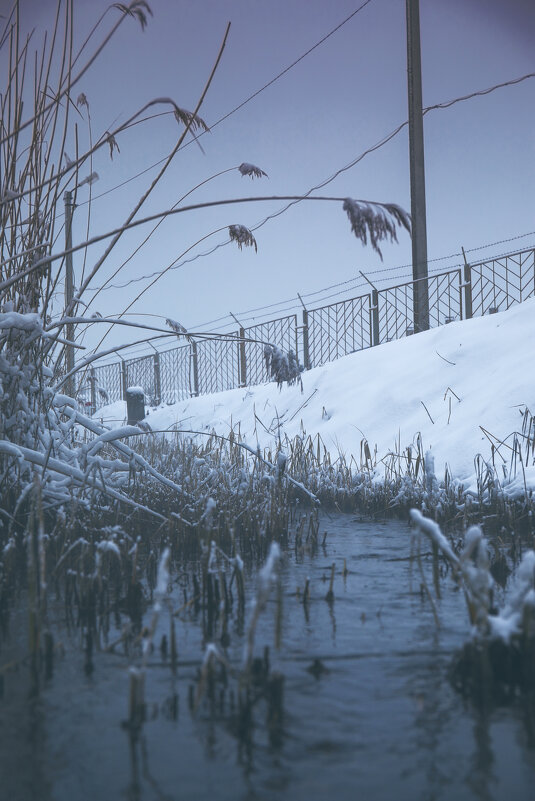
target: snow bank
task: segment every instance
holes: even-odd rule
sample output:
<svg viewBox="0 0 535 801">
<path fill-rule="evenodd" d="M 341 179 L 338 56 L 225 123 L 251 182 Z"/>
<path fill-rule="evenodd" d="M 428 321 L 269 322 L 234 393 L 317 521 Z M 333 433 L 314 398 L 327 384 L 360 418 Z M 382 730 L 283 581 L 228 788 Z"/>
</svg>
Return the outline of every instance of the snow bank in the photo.
<svg viewBox="0 0 535 801">
<path fill-rule="evenodd" d="M 273 383 L 194 398 L 149 411 L 147 420 L 153 430 L 178 428 L 226 434 L 239 423 L 242 440 L 255 448 L 273 445 L 278 434 L 292 438 L 299 434 L 319 435 L 333 457 L 341 453 L 360 461 L 361 441 L 367 439 L 372 455 L 376 447 L 378 460 L 390 451 L 411 444 L 420 432 L 425 450 L 431 449 L 439 478 L 447 463 L 453 476 L 470 486 L 474 481 L 474 458 L 479 453 L 489 459 L 492 446 L 485 431 L 501 440 L 520 428 L 521 414 L 527 406 L 535 411 L 535 399 L 530 356 L 535 334 L 535 298 L 505 312 L 472 320 L 452 323 L 424 333 L 346 356 L 332 363 L 303 373 L 303 392 L 296 386 L 279 388 Z M 126 414 L 126 404 L 119 402 L 100 410 L 95 416 L 114 426 L 123 424 Z M 528 470 L 526 476 L 530 486 L 535 487 L 535 470 Z M 517 480 L 518 492 L 524 488 L 523 478 Z M 504 457 L 509 458 L 508 448 L 503 448 Z"/>
</svg>

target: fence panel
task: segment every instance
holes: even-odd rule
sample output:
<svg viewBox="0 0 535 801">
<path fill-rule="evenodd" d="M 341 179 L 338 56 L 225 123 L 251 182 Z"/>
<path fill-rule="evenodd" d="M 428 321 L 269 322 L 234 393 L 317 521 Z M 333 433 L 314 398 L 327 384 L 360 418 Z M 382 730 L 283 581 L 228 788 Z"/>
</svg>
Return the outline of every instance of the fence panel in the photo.
<svg viewBox="0 0 535 801">
<path fill-rule="evenodd" d="M 506 309 L 531 297 L 535 294 L 535 250 L 531 249 L 502 257 L 470 265 L 471 277 L 473 315 L 482 315 Z"/>
<path fill-rule="evenodd" d="M 412 281 L 378 291 L 379 339 L 380 343 L 391 341 L 414 333 L 414 288 L 415 282 Z M 429 314 L 429 326 L 432 328 L 462 317 L 461 276 L 460 269 L 429 276 L 427 280 L 428 286 Z"/>
<path fill-rule="evenodd" d="M 311 367 L 316 367 L 353 352 L 369 347 L 371 343 L 370 318 L 370 309 L 371 303 L 370 294 L 318 308 L 308 311 L 308 342 Z"/>
<path fill-rule="evenodd" d="M 462 319 L 461 271 L 457 269 L 452 271 L 429 276 L 428 280 L 429 312 L 429 324 L 430 328 L 436 327 L 452 321 Z"/>
<path fill-rule="evenodd" d="M 239 338 L 237 333 L 221 335 L 226 339 L 206 339 L 197 341 L 197 346 L 199 394 L 208 394 L 234 388 L 239 385 Z"/>
<path fill-rule="evenodd" d="M 294 314 L 244 329 L 245 337 L 249 339 L 258 340 L 257 342 L 245 342 L 246 380 L 246 385 L 253 385 L 269 381 L 270 377 L 267 371 L 264 355 L 264 346 L 268 343 L 276 346 L 285 353 L 291 350 L 297 357 L 297 315 Z"/>
<path fill-rule="evenodd" d="M 108 404 L 122 399 L 123 395 L 121 363 L 115 363 L 94 367 L 95 387 L 96 410 Z"/>
<path fill-rule="evenodd" d="M 161 398 L 162 402 L 173 403 L 187 398 L 194 394 L 192 371 L 192 354 L 190 344 L 164 351 L 159 353 Z"/>
<path fill-rule="evenodd" d="M 387 342 L 413 333 L 413 299 L 413 281 L 389 288 L 380 290 L 378 296 L 379 343 Z"/>
</svg>

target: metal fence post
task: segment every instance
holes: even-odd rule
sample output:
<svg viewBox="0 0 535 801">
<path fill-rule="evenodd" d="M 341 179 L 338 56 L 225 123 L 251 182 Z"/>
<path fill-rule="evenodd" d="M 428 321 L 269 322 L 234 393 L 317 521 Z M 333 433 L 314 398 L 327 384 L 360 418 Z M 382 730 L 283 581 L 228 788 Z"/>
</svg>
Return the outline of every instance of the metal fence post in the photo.
<svg viewBox="0 0 535 801">
<path fill-rule="evenodd" d="M 296 293 L 303 307 L 302 318 L 303 342 L 303 356 L 304 368 L 307 370 L 311 369 L 309 345 L 308 311 L 300 294 Z M 296 355 L 297 353 L 297 325 L 296 327 Z"/>
<path fill-rule="evenodd" d="M 197 343 L 192 340 L 191 343 L 191 359 L 192 365 L 193 385 L 193 389 L 191 393 L 195 397 L 199 395 L 199 385 L 198 364 Z"/>
<path fill-rule="evenodd" d="M 93 415 L 96 411 L 96 388 L 97 380 L 95 370 L 95 368 L 90 368 L 90 379 L 89 377 L 90 385 L 90 391 L 91 411 Z"/>
<path fill-rule="evenodd" d="M 123 359 L 121 362 L 121 373 L 122 395 L 122 399 L 126 401 L 127 379 L 127 374 L 126 363 Z"/>
<path fill-rule="evenodd" d="M 308 315 L 308 311 L 304 308 L 302 313 L 303 341 L 303 356 L 304 366 L 306 370 L 311 369 L 310 357 L 309 344 L 309 334 Z"/>
<path fill-rule="evenodd" d="M 154 383 L 154 393 L 155 397 L 154 400 L 156 404 L 160 404 L 162 399 L 161 392 L 161 374 L 159 353 L 157 352 L 153 354 Z"/>
<path fill-rule="evenodd" d="M 464 290 L 464 319 L 468 319 L 472 318 L 473 311 L 472 308 L 472 295 L 471 272 L 471 267 L 466 258 L 464 247 L 462 247 L 462 251 L 464 260 L 464 280 L 462 285 Z"/>
<path fill-rule="evenodd" d="M 380 344 L 379 321 L 379 291 L 373 287 L 371 295 L 370 315 L 371 329 L 371 345 L 375 346 Z"/>
<path fill-rule="evenodd" d="M 239 337 L 240 339 L 238 344 L 239 358 L 239 364 L 238 373 L 239 371 L 238 382 L 240 387 L 245 387 L 247 384 L 247 367 L 246 360 L 245 337 L 245 329 L 240 326 L 239 333 Z"/>
</svg>

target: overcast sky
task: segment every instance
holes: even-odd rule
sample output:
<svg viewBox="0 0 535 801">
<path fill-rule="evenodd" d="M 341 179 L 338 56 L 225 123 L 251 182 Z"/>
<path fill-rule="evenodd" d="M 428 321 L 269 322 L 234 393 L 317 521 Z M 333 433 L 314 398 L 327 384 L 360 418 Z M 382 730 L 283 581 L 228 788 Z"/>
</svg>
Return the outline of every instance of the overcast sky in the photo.
<svg viewBox="0 0 535 801">
<path fill-rule="evenodd" d="M 154 97 L 170 96 L 183 108 L 192 110 L 212 68 L 228 21 L 232 24 L 223 57 L 200 114 L 213 130 L 182 150 L 143 209 L 142 216 L 171 207 L 188 191 L 214 174 L 245 161 L 260 166 L 270 177 L 254 181 L 234 171 L 214 179 L 188 196 L 188 203 L 243 196 L 303 194 L 389 135 L 407 116 L 405 0 L 374 0 L 276 82 L 219 125 L 214 123 L 260 89 L 360 6 L 361 2 L 310 0 L 150 0 L 153 13 L 144 32 L 136 20 L 127 19 L 100 58 L 76 87 L 75 95 L 84 91 L 90 105 L 93 139 L 116 126 Z M 230 311 L 246 325 L 299 308 L 298 291 L 310 308 L 365 292 L 359 270 L 381 285 L 410 277 L 411 248 L 409 235 L 401 231 L 398 244 L 383 246 L 384 261 L 354 238 L 341 204 L 303 202 L 255 231 L 259 253 L 229 245 L 170 271 L 135 303 L 130 313 L 170 316 L 192 330 L 224 328 Z M 489 245 L 470 254 L 471 260 L 535 244 L 535 218 L 535 78 L 425 115 L 428 254 L 430 260 Z M 529 0 L 420 0 L 424 106 L 447 101 L 535 71 L 535 4 Z M 121 134 L 113 161 L 106 148 L 95 154 L 93 167 L 101 177 L 92 189 L 90 233 L 98 234 L 120 224 L 156 174 L 156 166 L 119 188 L 114 188 L 164 158 L 176 141 L 179 127 L 168 113 Z M 220 227 L 239 222 L 251 228 L 285 204 L 269 202 L 196 211 L 168 218 L 111 283 L 123 284 L 167 267 L 194 243 Z M 333 180 L 318 194 L 393 202 L 411 211 L 406 127 L 394 139 Z M 100 293 L 90 308 L 103 314 L 118 313 L 148 284 L 143 280 Z M 148 225 L 126 235 L 94 282 L 95 288 L 111 275 L 150 231 Z M 53 0 L 21 0 L 27 23 L 39 31 L 50 25 L 55 7 Z M 74 0 L 77 37 L 80 42 L 108 3 Z M 72 228 L 75 243 L 86 237 L 88 188 L 80 189 Z M 208 237 L 183 258 L 203 253 L 227 239 L 225 231 Z M 460 262 L 458 256 L 429 264 L 432 271 Z M 79 120 L 80 143 L 88 141 L 87 121 Z M 111 9 L 103 24 L 102 35 L 120 12 Z M 88 251 L 88 264 L 103 251 L 97 245 Z M 290 302 L 251 313 L 253 309 L 284 301 Z M 80 270 L 82 254 L 75 256 L 75 271 Z M 124 331 L 107 341 L 125 341 Z M 493 245 L 488 243 L 523 236 L 514 241 Z"/>
</svg>

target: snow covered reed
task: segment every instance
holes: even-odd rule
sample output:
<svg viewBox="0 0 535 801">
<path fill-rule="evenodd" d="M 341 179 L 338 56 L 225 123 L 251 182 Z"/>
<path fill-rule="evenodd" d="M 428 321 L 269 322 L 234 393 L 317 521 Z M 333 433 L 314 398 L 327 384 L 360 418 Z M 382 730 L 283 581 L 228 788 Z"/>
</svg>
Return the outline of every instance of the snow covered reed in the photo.
<svg viewBox="0 0 535 801">
<path fill-rule="evenodd" d="M 382 261 L 382 253 L 379 246 L 379 242 L 384 240 L 397 241 L 396 226 L 401 226 L 411 233 L 411 218 L 402 208 L 395 204 L 384 204 L 368 203 L 350 198 L 346 198 L 343 205 L 351 224 L 351 228 L 356 237 L 366 246 L 368 238 L 372 247 L 378 254 Z"/>
<path fill-rule="evenodd" d="M 512 694 L 519 688 L 525 690 L 535 687 L 535 553 L 532 549 L 525 552 L 516 571 L 515 581 L 504 606 L 499 610 L 495 605 L 495 582 L 492 575 L 489 545 L 479 526 L 473 526 L 468 529 L 458 555 L 435 522 L 425 517 L 414 508 L 410 513 L 414 524 L 438 549 L 452 570 L 453 579 L 460 585 L 466 602 L 472 637 L 457 656 L 452 673 L 454 682 L 461 690 L 477 696 Z"/>
</svg>

